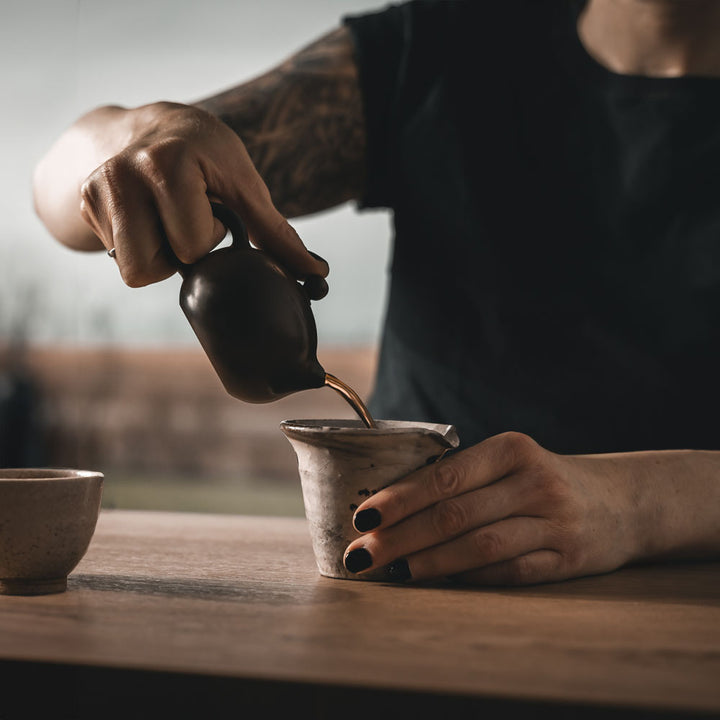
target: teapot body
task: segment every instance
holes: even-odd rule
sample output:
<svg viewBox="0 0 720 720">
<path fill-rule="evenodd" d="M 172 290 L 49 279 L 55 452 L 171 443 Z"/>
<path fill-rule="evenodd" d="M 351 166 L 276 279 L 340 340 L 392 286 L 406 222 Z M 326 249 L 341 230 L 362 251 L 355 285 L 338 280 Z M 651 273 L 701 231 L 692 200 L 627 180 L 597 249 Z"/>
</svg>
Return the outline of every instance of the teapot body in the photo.
<svg viewBox="0 0 720 720">
<path fill-rule="evenodd" d="M 180 294 L 180 305 L 196 335 L 228 393 L 237 398 L 250 403 L 271 402 L 296 391 L 321 387 L 325 384 L 325 372 L 316 357 L 317 331 L 308 296 L 303 287 L 266 253 L 249 245 L 236 242 L 232 246 L 215 250 L 194 264 L 185 266 Z"/>
</svg>

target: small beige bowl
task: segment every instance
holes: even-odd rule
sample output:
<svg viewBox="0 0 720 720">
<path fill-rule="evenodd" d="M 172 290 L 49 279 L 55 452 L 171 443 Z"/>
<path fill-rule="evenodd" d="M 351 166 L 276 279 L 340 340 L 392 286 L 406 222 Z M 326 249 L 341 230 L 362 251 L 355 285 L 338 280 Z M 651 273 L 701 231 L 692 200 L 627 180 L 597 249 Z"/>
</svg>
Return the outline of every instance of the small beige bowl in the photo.
<svg viewBox="0 0 720 720">
<path fill-rule="evenodd" d="M 24 468 L 20 469 L 0 469 L 0 595 L 37 595 L 64 592 L 67 586 L 67 577 L 86 553 L 95 530 L 102 496 L 103 474 L 98 472 L 67 469 Z"/>
</svg>

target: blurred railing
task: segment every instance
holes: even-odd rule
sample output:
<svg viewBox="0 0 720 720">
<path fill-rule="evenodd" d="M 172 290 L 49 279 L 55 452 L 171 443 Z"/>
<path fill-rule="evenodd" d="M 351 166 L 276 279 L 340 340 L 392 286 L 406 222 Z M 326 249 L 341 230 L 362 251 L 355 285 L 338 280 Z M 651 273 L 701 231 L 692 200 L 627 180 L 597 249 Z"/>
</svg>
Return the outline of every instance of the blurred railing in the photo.
<svg viewBox="0 0 720 720">
<path fill-rule="evenodd" d="M 96 349 L 38 347 L 26 349 L 24 365 L 37 386 L 46 464 L 128 472 L 194 475 L 232 475 L 272 479 L 296 478 L 297 468 L 294 453 L 277 426 L 283 419 L 303 417 L 352 418 L 352 410 L 329 388 L 301 392 L 267 405 L 251 405 L 235 399 L 227 394 L 201 349 L 133 350 L 111 347 Z M 344 379 L 366 398 L 370 390 L 375 364 L 374 348 L 326 349 L 319 358 L 326 370 Z"/>
</svg>

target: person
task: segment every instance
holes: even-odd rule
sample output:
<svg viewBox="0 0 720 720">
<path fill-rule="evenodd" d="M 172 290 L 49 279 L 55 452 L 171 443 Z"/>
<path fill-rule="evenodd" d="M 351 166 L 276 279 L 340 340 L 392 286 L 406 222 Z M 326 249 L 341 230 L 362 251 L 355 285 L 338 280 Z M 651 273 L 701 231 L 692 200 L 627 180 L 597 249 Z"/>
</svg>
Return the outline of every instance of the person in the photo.
<svg viewBox="0 0 720 720">
<path fill-rule="evenodd" d="M 455 423 L 464 442 L 460 450 L 364 500 L 353 520 L 362 535 L 349 545 L 344 563 L 355 574 L 387 564 L 399 581 L 449 580 L 478 584 L 532 584 L 607 572 L 629 563 L 718 556 L 720 549 L 720 380 L 720 173 L 720 4 L 709 0 L 508 0 L 502 3 L 413 0 L 354 15 L 265 74 L 192 104 L 160 102 L 135 108 L 101 107 L 84 115 L 60 137 L 37 167 L 33 184 L 37 212 L 56 239 L 77 250 L 111 249 L 123 280 L 134 287 L 162 280 L 176 271 L 165 248 L 188 264 L 216 246 L 225 231 L 211 213 L 209 199 L 220 200 L 243 217 L 253 242 L 278 258 L 298 279 L 328 272 L 327 263 L 310 255 L 287 219 L 350 202 L 392 210 L 394 235 L 391 283 L 376 386 L 370 406 L 376 417 Z"/>
</svg>

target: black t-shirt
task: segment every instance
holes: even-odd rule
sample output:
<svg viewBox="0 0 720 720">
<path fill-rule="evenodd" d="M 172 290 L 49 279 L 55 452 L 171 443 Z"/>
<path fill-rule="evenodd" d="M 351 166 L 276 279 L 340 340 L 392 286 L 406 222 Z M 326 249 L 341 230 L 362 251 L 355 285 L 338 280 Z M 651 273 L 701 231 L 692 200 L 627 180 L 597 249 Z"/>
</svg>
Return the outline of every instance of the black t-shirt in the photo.
<svg viewBox="0 0 720 720">
<path fill-rule="evenodd" d="M 548 449 L 560 452 L 596 452 L 669 448 L 719 448 L 720 378 L 720 79 L 695 77 L 663 79 L 613 74 L 591 58 L 577 36 L 576 23 L 581 4 L 562 0 L 420 1 L 346 19 L 354 37 L 366 112 L 368 140 L 368 183 L 362 206 L 393 209 L 394 241 L 390 288 L 378 376 L 370 406 L 376 417 L 454 423 L 465 446 L 507 429 L 527 432 Z"/>
</svg>

